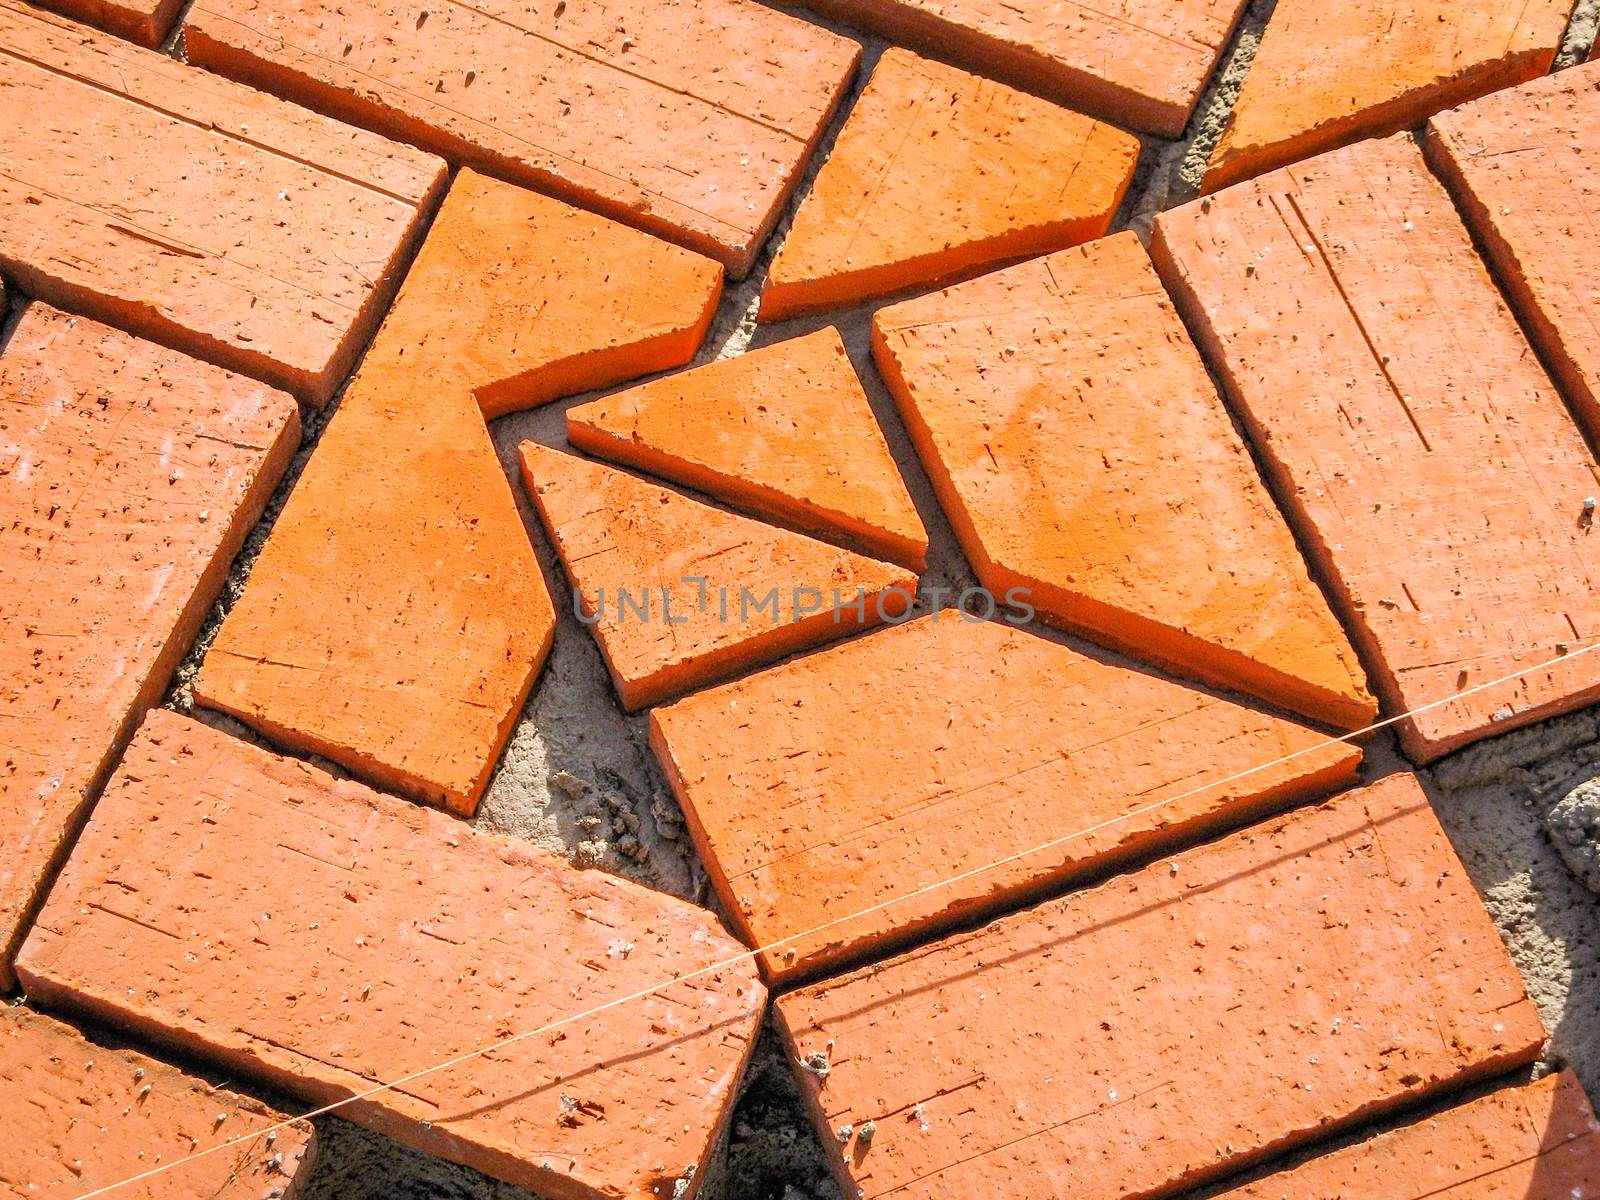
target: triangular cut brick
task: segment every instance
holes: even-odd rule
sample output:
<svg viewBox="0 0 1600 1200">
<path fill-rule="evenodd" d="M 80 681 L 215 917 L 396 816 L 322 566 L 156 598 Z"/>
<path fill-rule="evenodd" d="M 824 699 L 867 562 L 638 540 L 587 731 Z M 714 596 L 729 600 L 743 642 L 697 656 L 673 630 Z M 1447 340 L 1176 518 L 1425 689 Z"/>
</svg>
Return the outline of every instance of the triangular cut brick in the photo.
<svg viewBox="0 0 1600 1200">
<path fill-rule="evenodd" d="M 662 1200 L 679 1180 L 703 1176 L 762 1018 L 765 994 L 754 969 L 711 912 L 599 871 L 582 871 L 521 842 L 473 832 L 459 821 L 270 753 L 173 713 L 152 713 L 99 804 L 19 959 L 18 973 L 31 1000 L 92 1015 L 318 1106 L 586 1012 L 585 1017 L 414 1079 L 342 1109 L 341 1115 L 418 1148 L 548 1196 Z"/>
<path fill-rule="evenodd" d="M 1600 193 L 1600 166 L 1593 149 L 1593 133 L 1600 128 L 1600 62 L 1529 82 L 1433 118 L 1424 141 L 1429 160 L 1444 178 L 1480 244 L 1486 248 L 1497 275 L 1591 437 L 1600 440 L 1600 256 L 1596 253 L 1594 223 L 1588 215 Z"/>
<path fill-rule="evenodd" d="M 645 384 L 567 411 L 568 440 L 580 449 L 700 491 L 742 510 L 920 571 L 925 565 L 928 538 L 836 328 L 831 328 Z"/>
<path fill-rule="evenodd" d="M 906 612 L 917 580 L 904 570 L 711 505 L 604 465 L 526 441 L 521 448 L 523 480 L 573 584 L 580 619 L 592 628 L 624 707 L 635 710 Z"/>
<path fill-rule="evenodd" d="M 1420 124 L 1432 114 L 1462 102 L 1533 78 L 1549 71 L 1572 9 L 1571 0 L 1530 0 L 1526 3 L 1486 4 L 1479 0 L 1282 0 L 1276 6 L 1224 131 L 1212 154 L 1203 185 L 1209 191 L 1364 138 L 1384 135 Z"/>
<path fill-rule="evenodd" d="M 168 34 L 183 0 L 47 0 L 45 6 L 149 48 L 157 47 Z"/>
<path fill-rule="evenodd" d="M 1126 232 L 877 312 L 873 323 L 875 356 L 960 541 L 984 585 L 999 597 L 1017 590 L 1045 619 L 1208 683 L 1244 691 L 1345 729 L 1364 726 L 1376 713 L 1357 658 L 1308 570 L 1136 236 Z"/>
<path fill-rule="evenodd" d="M 95 1045 L 69 1026 L 20 1006 L 0 1006 L 0 1118 L 6 1162 L 0 1172 L 0 1193 L 8 1197 L 75 1197 L 105 1189 L 130 1200 L 155 1200 L 159 1197 L 205 1197 L 209 1200 L 271 1200 L 298 1195 L 315 1162 L 316 1138 L 310 1123 L 298 1122 L 275 1130 L 269 1145 L 264 1131 L 287 1118 L 259 1103 L 199 1079 L 140 1053 Z M 116 1186 L 148 1171 L 193 1155 L 204 1155 L 136 1185 Z M 262 1140 L 228 1150 L 215 1150 L 221 1144 L 259 1131 Z"/>
<path fill-rule="evenodd" d="M 11 959 L 54 866 L 65 853 L 90 803 L 147 707 L 157 702 L 220 588 L 232 561 L 287 465 L 300 439 L 297 407 L 287 394 L 101 325 L 34 303 L 21 317 L 0 360 L 0 845 L 0 983 L 9 984 Z"/>
<path fill-rule="evenodd" d="M 1132 178 L 1140 144 L 1132 135 L 1035 97 L 895 48 L 885 52 L 800 208 L 764 284 L 759 319 L 770 321 L 836 308 L 964 277 L 995 265 L 1056 250 L 1104 235 Z"/>
<path fill-rule="evenodd" d="M 916 46 L 973 70 L 1006 81 L 1102 119 L 1170 138 L 1178 138 L 1242 11 L 1246 0 L 1121 0 L 1113 6 L 1100 1 L 1054 0 L 1048 4 L 998 0 L 802 0 L 806 7 L 847 23 L 864 26 L 899 44 Z"/>
<path fill-rule="evenodd" d="M 1386 711 L 1407 716 L 1397 727 L 1407 754 L 1424 763 L 1478 739 L 1600 700 L 1600 673 L 1591 657 L 1559 661 L 1600 634 L 1600 532 L 1590 511 L 1600 467 L 1496 288 L 1447 194 L 1409 135 L 1358 143 L 1157 216 L 1151 256 L 1237 410 L 1292 524 L 1358 646 Z"/>
<path fill-rule="evenodd" d="M 727 910 L 753 945 L 785 944 L 761 959 L 770 979 L 812 973 L 985 914 L 1069 880 L 1354 782 L 1361 752 L 1300 726 L 1141 672 L 1107 664 L 1002 622 L 977 622 L 947 611 L 860 638 L 652 712 L 651 741 Z M 1038 853 L 1022 853 L 1052 838 L 1069 838 Z M 962 878 L 998 861 L 1002 868 Z"/>
<path fill-rule="evenodd" d="M 430 148 L 463 163 L 607 214 L 721 260 L 737 278 L 748 271 L 800 176 L 804 163 L 853 75 L 861 49 L 855 42 L 750 0 L 675 0 L 671 3 L 618 3 L 613 0 L 480 1 L 417 9 L 380 0 L 199 0 L 184 19 L 185 43 L 190 61 L 346 119 Z"/>
<path fill-rule="evenodd" d="M 776 1021 L 844 1194 L 865 1199 L 982 1196 L 992 1200 L 1169 1196 L 1354 1124 L 1535 1060 L 1545 1039 L 1538 1016 L 1495 928 L 1413 776 L 1401 775 L 975 930 L 778 999 Z M 1316 1188 L 1286 1193 L 1298 1197 L 1355 1196 Z"/>
<path fill-rule="evenodd" d="M 1336 1197 L 1343 1200 L 1576 1200 L 1600 1194 L 1600 1125 L 1577 1077 L 1565 1070 L 1523 1087 L 1509 1087 L 1470 1102 L 1221 1194 L 1216 1200 L 1281 1200 L 1285 1197 Z"/>
</svg>

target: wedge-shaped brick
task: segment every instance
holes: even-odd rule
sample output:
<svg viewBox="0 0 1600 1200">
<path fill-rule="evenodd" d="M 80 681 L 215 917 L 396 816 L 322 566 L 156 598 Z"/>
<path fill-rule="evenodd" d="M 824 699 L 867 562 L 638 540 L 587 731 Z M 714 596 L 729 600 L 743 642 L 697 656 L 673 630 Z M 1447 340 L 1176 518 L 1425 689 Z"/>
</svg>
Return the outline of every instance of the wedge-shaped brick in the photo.
<svg viewBox="0 0 1600 1200">
<path fill-rule="evenodd" d="M 1580 1200 L 1600 1193 L 1600 1126 L 1576 1076 L 1563 1072 L 1522 1087 L 1508 1088 L 1432 1117 L 1224 1193 L 1218 1200 L 1282 1200 L 1285 1196 L 1347 1200 L 1536 1200 Z"/>
<path fill-rule="evenodd" d="M 1136 237 L 1128 232 L 879 311 L 874 318 L 874 354 L 953 526 L 983 584 L 999 597 L 1017 588 L 1046 619 L 1210 683 L 1237 688 L 1346 729 L 1368 724 L 1375 710 L 1354 653 L 1314 582 Z"/>
<path fill-rule="evenodd" d="M 1578 414 L 1596 437 L 1600 437 L 1600 257 L 1595 251 L 1593 214 L 1600 203 L 1600 163 L 1595 162 L 1594 131 L 1600 128 L 1600 64 L 1588 64 L 1497 94 L 1433 118 L 1424 143 L 1430 160 L 1445 179 L 1522 319 Z"/>
<path fill-rule="evenodd" d="M 458 176 L 410 275 L 209 655 L 195 690 L 203 702 L 237 715 L 288 745 L 323 754 L 385 786 L 471 813 L 552 642 L 555 611 L 482 418 L 683 363 L 691 357 L 715 307 L 722 269 L 710 260 L 534 193 L 463 170 Z"/>
<path fill-rule="evenodd" d="M 555 1198 L 658 1200 L 703 1162 L 719 1131 L 761 1017 L 765 995 L 748 960 L 707 971 L 741 952 L 708 912 L 610 875 L 583 871 L 513 841 L 474 833 L 449 817 L 325 775 L 168 712 L 153 713 L 109 786 L 18 961 L 29 997 L 110 1020 L 313 1103 L 326 1103 L 685 975 L 693 978 L 415 1079 L 343 1108 L 341 1114 L 416 1147 Z"/>
<path fill-rule="evenodd" d="M 651 740 L 727 909 L 752 945 L 784 944 L 762 958 L 769 979 L 810 972 L 985 913 L 1068 879 L 1353 782 L 1361 754 L 1312 731 L 1149 675 L 1104 663 L 999 622 L 976 623 L 947 611 L 804 658 L 651 713 Z M 1039 853 L 1013 857 L 1056 836 L 1067 839 Z M 959 881 L 921 896 L 919 890 L 954 877 Z M 966 878 L 960 876 L 1004 860 L 1004 867 Z"/>
<path fill-rule="evenodd" d="M 12 0 L 0 0 L 0 107 L 29 118 L 0 121 L 0 267 L 34 295 L 288 389 L 309 402 L 324 403 L 347 373 L 391 295 L 413 235 L 444 182 L 445 165 L 436 158 L 343 125 Z"/>
<path fill-rule="evenodd" d="M 1399 727 L 1408 754 L 1426 761 L 1477 738 L 1600 698 L 1600 676 L 1589 659 L 1540 666 L 1600 635 L 1600 596 L 1587 577 L 1600 563 L 1600 544 L 1586 503 L 1599 491 L 1594 460 L 1477 256 L 1450 202 L 1408 136 L 1349 147 L 1158 217 L 1152 249 L 1158 266 L 1220 373 L 1303 540 L 1326 580 L 1389 712 L 1423 710 Z M 1522 679 L 1473 692 L 1475 686 L 1524 670 Z"/>
<path fill-rule="evenodd" d="M 1494 928 L 1414 779 L 1403 775 L 965 934 L 779 999 L 777 1018 L 846 1195 L 915 1199 L 950 1196 L 1123 1198 L 1164 1196 L 1417 1098 L 1533 1060 L 1544 1041 L 1538 1017 Z"/>
<path fill-rule="evenodd" d="M 799 210 L 770 270 L 761 298 L 760 320 L 769 321 L 858 303 L 971 275 L 990 266 L 1059 249 L 1104 235 L 1132 178 L 1140 144 L 1132 135 L 1035 97 L 895 48 L 884 54 Z"/>
<path fill-rule="evenodd" d="M 861 24 L 897 42 L 917 46 L 985 75 L 1000 78 L 1105 120 L 1169 137 L 1179 136 L 1245 5 L 1243 0 L 1123 0 L 1114 6 L 1065 0 L 1047 4 L 1027 4 L 1006 0 L 801 0 L 806 6 L 836 19 Z"/>
<path fill-rule="evenodd" d="M 0 361 L 0 733 L 0 982 L 9 983 L 11 959 L 48 878 L 144 710 L 157 701 L 298 442 L 299 423 L 291 396 L 109 328 L 35 304 L 22 316 Z"/>
<path fill-rule="evenodd" d="M 1203 186 L 1208 191 L 1355 141 L 1418 125 L 1435 112 L 1545 73 L 1551 66 L 1573 6 L 1570 0 L 1532 0 L 1517 4 L 1485 4 L 1478 0 L 1282 0 L 1276 6 L 1225 129 L 1212 154 Z"/>
<path fill-rule="evenodd" d="M 152 49 L 161 44 L 169 31 L 182 4 L 182 0 L 47 0 L 45 6 Z"/>
<path fill-rule="evenodd" d="M 699 490 L 740 509 L 920 571 L 925 566 L 928 538 L 836 328 L 831 328 L 678 374 L 569 410 L 566 423 L 570 442 L 583 450 Z"/>
<path fill-rule="evenodd" d="M 294 1200 L 315 1159 L 315 1136 L 308 1122 L 275 1130 L 271 1139 L 205 1154 L 211 1147 L 281 1122 L 283 1116 L 250 1099 L 210 1085 L 143 1054 L 94 1045 L 69 1026 L 21 1007 L 0 1006 L 0 1195 L 10 1200 L 64 1200 L 107 1188 L 198 1152 L 206 1156 L 109 1193 L 130 1200 L 165 1200 L 172 1197 L 204 1197 L 213 1200 Z"/>
<path fill-rule="evenodd" d="M 635 710 L 906 612 L 917 580 L 902 569 L 710 505 L 607 466 L 526 441 L 521 452 L 523 480 L 571 580 L 580 620 L 591 626 L 624 707 Z"/>
<path fill-rule="evenodd" d="M 737 277 L 747 272 L 795 184 L 812 147 L 853 74 L 860 49 L 852 42 L 748 0 L 701 0 L 643 5 L 601 0 L 531 6 L 502 0 L 421 9 L 395 0 L 202 0 L 185 19 L 185 41 L 191 61 L 616 217 L 720 259 Z"/>
</svg>

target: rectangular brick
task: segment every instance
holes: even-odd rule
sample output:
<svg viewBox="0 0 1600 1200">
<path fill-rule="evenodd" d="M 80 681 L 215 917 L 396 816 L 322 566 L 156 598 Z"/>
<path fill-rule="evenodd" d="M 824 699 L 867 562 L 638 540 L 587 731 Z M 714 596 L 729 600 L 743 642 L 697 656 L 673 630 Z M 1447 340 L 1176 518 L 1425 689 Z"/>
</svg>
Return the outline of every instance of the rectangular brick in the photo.
<svg viewBox="0 0 1600 1200">
<path fill-rule="evenodd" d="M 183 0 L 43 0 L 45 6 L 78 20 L 93 25 L 143 46 L 153 48 L 159 46 L 170 31 Z"/>
<path fill-rule="evenodd" d="M 0 1007 L 0 1196 L 22 1200 L 63 1200 L 117 1184 L 159 1166 L 281 1122 L 284 1116 L 255 1101 L 207 1083 L 145 1055 L 92 1044 L 71 1027 L 20 1006 Z M 317 1149 L 311 1124 L 298 1123 L 232 1149 L 219 1151 L 112 1193 L 121 1200 L 167 1200 L 178 1196 L 211 1200 L 293 1200 L 310 1173 Z"/>
<path fill-rule="evenodd" d="M 1423 141 L 1429 159 L 1445 180 L 1528 331 L 1592 437 L 1600 438 L 1600 257 L 1595 253 L 1594 214 L 1600 206 L 1600 165 L 1595 162 L 1594 131 L 1600 127 L 1600 62 L 1545 77 L 1434 117 Z"/>
<path fill-rule="evenodd" d="M 710 912 L 598 871 L 580 871 L 523 843 L 476 833 L 458 821 L 276 755 L 159 709 L 132 742 L 18 960 L 18 973 L 31 999 L 82 1010 L 319 1105 L 739 955 Z M 342 1115 L 416 1147 L 560 1200 L 658 1199 L 705 1159 L 720 1130 L 763 1011 L 765 993 L 747 960 L 418 1079 L 343 1109 Z"/>
<path fill-rule="evenodd" d="M 975 623 L 946 610 L 652 711 L 650 738 L 725 907 L 753 945 L 785 944 L 761 959 L 769 979 L 808 974 L 989 912 L 1072 878 L 1353 782 L 1361 752 L 1304 728 L 1156 677 L 1099 661 L 1001 622 Z M 846 922 L 837 920 L 1028 850 L 1046 840 L 1092 829 L 1090 834 Z"/>
<path fill-rule="evenodd" d="M 1222 1194 L 1215 1200 L 1283 1200 L 1284 1196 L 1349 1200 L 1578 1200 L 1600 1194 L 1600 1126 L 1577 1078 L 1567 1071 L 1521 1087 L 1509 1088 Z"/>
<path fill-rule="evenodd" d="M 311 403 L 324 403 L 346 374 L 395 287 L 410 240 L 445 179 L 444 164 L 434 157 L 335 122 L 12 0 L 0 0 L 0 103 L 31 118 L 0 123 L 0 267 L 33 295 L 285 388 Z"/>
<path fill-rule="evenodd" d="M 1600 699 L 1600 671 L 1583 658 L 1536 671 L 1520 680 L 1453 700 L 1458 692 L 1549 661 L 1600 635 L 1600 594 L 1587 577 L 1600 561 L 1589 502 L 1600 492 L 1594 459 L 1484 268 L 1450 201 L 1408 136 L 1357 144 L 1158 216 L 1151 249 L 1158 268 L 1224 382 L 1305 545 L 1330 586 L 1387 712 L 1441 703 L 1399 726 L 1406 752 L 1424 762 L 1476 739 Z"/>
<path fill-rule="evenodd" d="M 185 44 L 191 61 L 493 173 L 600 211 L 720 259 L 737 278 L 746 274 L 799 177 L 803 165 L 854 71 L 860 47 L 819 28 L 744 0 L 681 0 L 668 4 L 631 4 L 610 0 L 535 6 L 499 0 L 421 9 L 399 0 L 242 0 L 219 5 L 201 0 L 185 18 Z"/>
<path fill-rule="evenodd" d="M 1179 136 L 1245 5 L 1244 0 L 1125 0 L 1113 5 L 1062 0 L 1047 4 L 994 0 L 798 0 L 810 8 L 842 21 L 857 23 L 895 41 L 919 47 L 985 75 L 1008 81 L 1100 118 L 1167 137 Z"/>
<path fill-rule="evenodd" d="M 1544 1040 L 1538 1017 L 1497 934 L 1413 776 L 1401 775 L 1070 896 L 777 1000 L 777 1021 L 846 1196 L 945 1197 L 1162 1197 L 1432 1093 L 1533 1060 Z"/>
<path fill-rule="evenodd" d="M 87 320 L 34 303 L 21 318 L 0 361 L 0 676 L 0 920 L 0 981 L 10 983 L 10 961 L 51 872 L 73 837 L 86 809 L 146 709 L 157 701 L 210 606 L 236 553 L 298 445 L 299 421 L 291 396 Z"/>
</svg>

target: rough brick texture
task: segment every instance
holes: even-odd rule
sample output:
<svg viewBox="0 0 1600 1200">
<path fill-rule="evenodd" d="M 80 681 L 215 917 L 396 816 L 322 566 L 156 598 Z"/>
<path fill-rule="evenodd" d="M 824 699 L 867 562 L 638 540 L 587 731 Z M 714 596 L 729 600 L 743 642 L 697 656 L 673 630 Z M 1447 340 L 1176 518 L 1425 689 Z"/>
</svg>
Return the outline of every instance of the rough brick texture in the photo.
<svg viewBox="0 0 1600 1200">
<path fill-rule="evenodd" d="M 649 383 L 567 411 L 568 441 L 585 451 L 700 490 L 731 506 L 919 571 L 925 566 L 928 537 L 836 329 L 829 328 Z"/>
<path fill-rule="evenodd" d="M 279 1122 L 283 1116 L 250 1099 L 211 1085 L 142 1054 L 97 1046 L 66 1025 L 21 1007 L 0 1006 L 0 1196 L 12 1200 L 69 1200 Z M 138 1183 L 115 1189 L 113 1195 L 128 1200 L 165 1200 L 175 1197 L 205 1197 L 209 1200 L 295 1200 L 315 1158 L 315 1136 L 309 1123 L 298 1123 L 229 1150 L 221 1150 Z"/>
<path fill-rule="evenodd" d="M 945 610 L 654 711 L 650 738 L 726 907 L 753 946 L 793 938 L 762 960 L 770 979 L 812 971 L 984 913 L 1065 880 L 1353 782 L 1361 753 L 1311 731 L 1155 677 L 1103 663 L 1000 622 L 974 623 Z M 853 914 L 1080 831 L 1087 835 L 855 919 Z"/>
<path fill-rule="evenodd" d="M 45 6 L 144 46 L 153 48 L 159 46 L 169 32 L 183 0 L 46 0 Z"/>
<path fill-rule="evenodd" d="M 1216 1200 L 1281 1200 L 1285 1197 L 1334 1198 L 1341 1200 L 1521 1200 L 1582 1200 L 1600 1193 L 1600 1126 L 1576 1076 L 1564 1071 L 1523 1087 L 1508 1088 L 1461 1106 L 1223 1194 Z"/>
<path fill-rule="evenodd" d="M 145 708 L 157 701 L 298 442 L 299 423 L 291 396 L 89 321 L 35 303 L 21 318 L 0 361 L 0 740 L 0 983 L 10 981 L 10 961 L 47 878 Z"/>
<path fill-rule="evenodd" d="M 796 1071 L 847 1196 L 936 1197 L 1159 1197 L 1452 1085 L 1532 1060 L 1544 1040 L 1537 1016 L 1491 922 L 1413 778 L 1403 775 L 1049 904 L 777 1000 L 778 1026 L 796 1060 L 828 1071 Z"/>
<path fill-rule="evenodd" d="M 390 298 L 411 238 L 444 181 L 444 164 L 436 158 L 343 125 L 12 0 L 0 0 L 0 107 L 29 119 L 0 121 L 0 266 L 33 295 L 275 384 L 320 405 L 343 379 Z"/>
<path fill-rule="evenodd" d="M 1123 0 L 1114 6 L 1068 0 L 1047 4 L 1018 3 L 1013 0 L 798 0 L 810 8 L 840 20 L 866 26 L 897 42 L 914 45 L 983 74 L 999 78 L 1100 118 L 1167 137 L 1179 136 L 1245 4 L 1243 0 Z"/>
<path fill-rule="evenodd" d="M 582 870 L 513 841 L 478 834 L 446 815 L 383 796 L 160 710 L 133 741 L 23 950 L 17 969 L 30 997 L 111 1020 L 313 1103 L 324 1103 L 739 955 L 739 948 L 704 910 L 613 876 Z M 660 1199 L 689 1167 L 702 1165 L 721 1125 L 762 1013 L 764 991 L 746 960 L 434 1073 L 341 1109 L 343 1115 L 412 1145 L 560 1200 Z"/>
<path fill-rule="evenodd" d="M 695 0 L 645 5 L 599 0 L 533 6 L 501 0 L 421 9 L 399 0 L 242 0 L 195 5 L 184 22 L 187 53 L 197 63 L 616 217 L 716 257 L 740 278 L 748 270 L 795 184 L 806 158 L 853 73 L 860 48 L 846 39 L 746 0 Z"/>
<path fill-rule="evenodd" d="M 385 786 L 466 813 L 472 812 L 552 641 L 555 611 L 482 418 L 684 363 L 695 353 L 720 293 L 721 268 L 706 258 L 527 190 L 461 171 L 405 284 L 206 660 L 196 694 L 292 746 L 325 755 Z"/>
<path fill-rule="evenodd" d="M 1349 147 L 1157 217 L 1152 249 L 1158 266 L 1219 372 L 1362 653 L 1386 709 L 1396 713 L 1446 701 L 1399 726 L 1407 753 L 1424 762 L 1472 740 L 1600 698 L 1600 673 L 1584 658 L 1452 701 L 1458 692 L 1549 661 L 1600 634 L 1600 596 L 1585 577 L 1600 555 L 1585 501 L 1599 493 L 1594 460 L 1482 265 L 1451 203 L 1408 136 Z"/>
<path fill-rule="evenodd" d="M 1487 4 L 1473 0 L 1279 0 L 1209 165 L 1203 186 L 1208 191 L 1361 139 L 1415 126 L 1442 109 L 1538 76 L 1549 70 L 1565 30 L 1573 0 L 1534 0 L 1513 4 Z"/>
<path fill-rule="evenodd" d="M 915 591 L 916 578 L 904 570 L 710 505 L 607 466 L 526 441 L 521 448 L 523 480 L 571 581 L 580 617 L 592 629 L 625 709 L 637 709 L 904 613 Z"/>
<path fill-rule="evenodd" d="M 877 312 L 873 352 L 947 514 L 982 583 L 998 596 L 1019 588 L 1046 619 L 1191 676 L 1248 692 L 1345 729 L 1364 726 L 1375 714 L 1360 665 L 1315 583 L 1135 235 L 1126 232 Z"/>
<path fill-rule="evenodd" d="M 1424 143 L 1430 159 L 1446 181 L 1523 321 L 1579 416 L 1600 439 L 1600 255 L 1595 254 L 1592 213 L 1600 209 L 1600 165 L 1595 162 L 1593 134 L 1600 125 L 1600 62 L 1536 80 L 1433 118 Z"/>
<path fill-rule="evenodd" d="M 1105 233 L 1131 180 L 1139 150 L 1136 137 L 1051 103 L 893 47 L 883 55 L 798 212 L 773 262 L 762 292 L 760 320 L 770 321 L 847 305 L 967 276 L 990 266 L 1053 251 Z"/>
</svg>

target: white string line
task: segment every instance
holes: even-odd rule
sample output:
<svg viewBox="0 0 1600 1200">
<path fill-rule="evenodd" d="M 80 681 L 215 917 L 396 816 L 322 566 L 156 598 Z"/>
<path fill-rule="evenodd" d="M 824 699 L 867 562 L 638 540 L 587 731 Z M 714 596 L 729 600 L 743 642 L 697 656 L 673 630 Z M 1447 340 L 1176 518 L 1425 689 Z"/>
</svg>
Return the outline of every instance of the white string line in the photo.
<svg viewBox="0 0 1600 1200">
<path fill-rule="evenodd" d="M 1573 660 L 1600 649 L 1600 639 L 1582 648 L 1513 672 L 1350 732 L 1327 738 L 1290 753 L 1084 828 L 888 899 L 855 912 L 730 957 L 526 1031 L 503 1038 L 263 1128 L 233 1138 L 121 1180 L 78 1195 L 74 1200 L 91 1200 L 219 1152 L 337 1110 L 578 1021 L 583 1021 L 703 976 L 715 974 L 848 922 L 858 920 L 899 904 L 970 879 L 1214 789 L 1333 746 L 1352 741 L 1392 725 L 1481 692 Z"/>
</svg>

